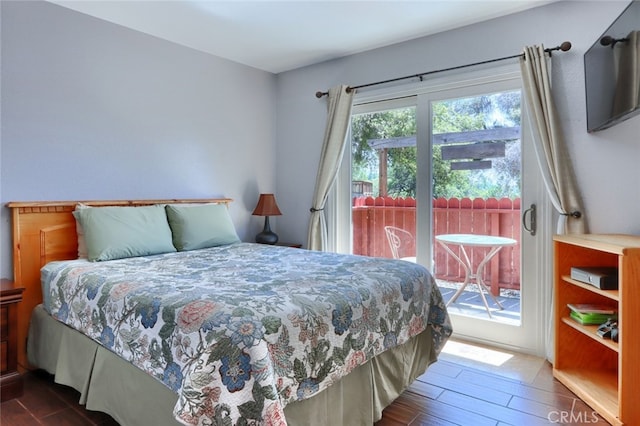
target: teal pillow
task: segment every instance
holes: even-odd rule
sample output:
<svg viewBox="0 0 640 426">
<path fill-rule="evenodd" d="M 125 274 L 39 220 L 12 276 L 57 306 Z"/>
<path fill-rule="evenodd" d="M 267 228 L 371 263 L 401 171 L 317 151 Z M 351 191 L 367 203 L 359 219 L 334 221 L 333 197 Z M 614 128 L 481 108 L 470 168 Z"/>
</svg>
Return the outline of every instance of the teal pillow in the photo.
<svg viewBox="0 0 640 426">
<path fill-rule="evenodd" d="M 172 243 L 172 235 L 163 206 L 156 205 L 152 206 L 132 207 L 97 207 L 74 210 L 73 215 L 83 228 L 87 251 L 87 258 L 91 261 L 103 261 L 131 257 L 150 255 L 177 251 Z"/>
<path fill-rule="evenodd" d="M 201 205 L 169 205 L 165 207 L 168 220 L 173 236 L 173 244 L 178 251 L 184 251 L 230 244 L 240 241 L 233 224 L 226 205 L 222 204 L 203 204 Z"/>
</svg>

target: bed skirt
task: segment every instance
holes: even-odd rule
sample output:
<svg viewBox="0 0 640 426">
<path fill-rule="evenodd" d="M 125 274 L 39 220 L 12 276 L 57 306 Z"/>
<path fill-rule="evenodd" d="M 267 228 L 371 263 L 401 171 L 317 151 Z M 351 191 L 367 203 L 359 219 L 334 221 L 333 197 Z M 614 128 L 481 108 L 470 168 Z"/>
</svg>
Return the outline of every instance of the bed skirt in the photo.
<svg viewBox="0 0 640 426">
<path fill-rule="evenodd" d="M 123 426 L 179 425 L 172 413 L 178 395 L 152 377 L 80 333 L 54 319 L 39 305 L 33 311 L 30 324 L 27 348 L 29 362 L 33 367 L 42 369 L 55 375 L 55 382 L 72 387 L 80 392 L 80 403 L 90 410 L 106 412 Z M 430 327 L 402 346 L 387 351 L 354 370 L 345 378 L 310 399 L 292 403 L 286 406 L 284 411 L 288 425 L 371 425 L 381 418 L 383 409 L 399 396 L 437 357 L 432 342 Z"/>
</svg>

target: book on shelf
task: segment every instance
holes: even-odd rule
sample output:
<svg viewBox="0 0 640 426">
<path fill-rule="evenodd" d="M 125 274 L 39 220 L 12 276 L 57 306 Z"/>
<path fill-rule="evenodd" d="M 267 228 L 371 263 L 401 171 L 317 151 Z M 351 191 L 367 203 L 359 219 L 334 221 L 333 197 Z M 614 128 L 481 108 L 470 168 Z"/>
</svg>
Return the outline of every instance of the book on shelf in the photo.
<svg viewBox="0 0 640 426">
<path fill-rule="evenodd" d="M 581 304 L 578 303 L 574 304 L 566 304 L 572 311 L 581 314 L 595 314 L 612 315 L 617 314 L 617 308 L 601 304 L 595 304 L 583 303 Z"/>
<path fill-rule="evenodd" d="M 612 315 L 604 314 L 583 314 L 573 311 L 570 312 L 570 317 L 576 321 L 583 325 L 600 325 L 606 322 L 610 319 L 617 319 L 617 314 Z"/>
</svg>

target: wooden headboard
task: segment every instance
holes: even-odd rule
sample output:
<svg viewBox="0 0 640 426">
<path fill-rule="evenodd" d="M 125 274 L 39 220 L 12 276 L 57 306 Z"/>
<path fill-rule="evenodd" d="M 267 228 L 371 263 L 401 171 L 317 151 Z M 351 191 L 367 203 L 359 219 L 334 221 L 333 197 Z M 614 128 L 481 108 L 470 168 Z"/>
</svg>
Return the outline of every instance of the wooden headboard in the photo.
<svg viewBox="0 0 640 426">
<path fill-rule="evenodd" d="M 40 277 L 40 270 L 46 263 L 57 260 L 68 260 L 77 258 L 77 242 L 76 223 L 72 213 L 78 203 L 94 207 L 117 206 L 145 206 L 157 204 L 187 204 L 220 203 L 228 205 L 232 200 L 227 198 L 210 199 L 133 200 L 86 201 L 8 202 L 7 207 L 11 209 L 12 216 L 14 281 L 16 286 L 24 287 L 23 300 L 18 305 L 18 364 L 21 372 L 29 368 L 26 353 L 26 343 L 31 312 L 42 300 Z"/>
</svg>

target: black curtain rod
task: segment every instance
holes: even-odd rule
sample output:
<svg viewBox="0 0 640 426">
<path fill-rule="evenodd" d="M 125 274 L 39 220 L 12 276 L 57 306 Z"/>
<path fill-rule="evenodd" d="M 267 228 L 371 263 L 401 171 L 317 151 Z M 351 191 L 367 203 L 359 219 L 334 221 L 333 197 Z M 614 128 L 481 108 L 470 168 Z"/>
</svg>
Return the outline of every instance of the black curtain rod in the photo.
<svg viewBox="0 0 640 426">
<path fill-rule="evenodd" d="M 401 77 L 355 86 L 350 86 L 346 88 L 347 92 L 362 88 L 394 82 L 412 78 L 419 78 L 422 82 L 422 78 L 427 75 L 469 67 L 479 65 L 520 57 L 524 57 L 524 54 L 513 55 L 489 60 L 463 65 L 442 69 Z M 572 46 L 570 42 L 566 41 L 559 46 L 545 49 L 550 55 L 552 51 L 559 50 L 565 52 L 571 49 Z M 319 91 L 314 95 L 318 98 L 328 95 L 328 92 L 323 92 Z"/>
</svg>

